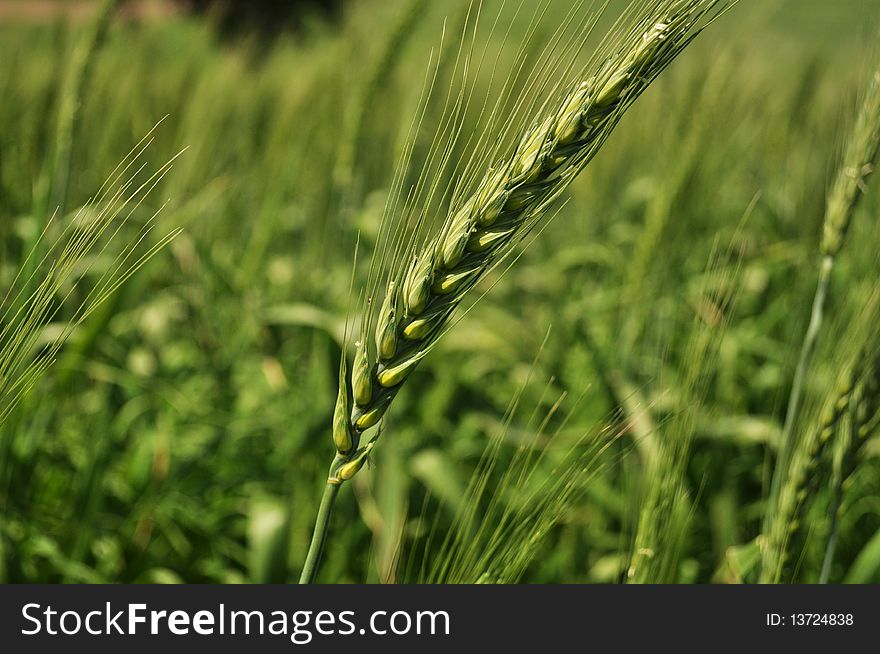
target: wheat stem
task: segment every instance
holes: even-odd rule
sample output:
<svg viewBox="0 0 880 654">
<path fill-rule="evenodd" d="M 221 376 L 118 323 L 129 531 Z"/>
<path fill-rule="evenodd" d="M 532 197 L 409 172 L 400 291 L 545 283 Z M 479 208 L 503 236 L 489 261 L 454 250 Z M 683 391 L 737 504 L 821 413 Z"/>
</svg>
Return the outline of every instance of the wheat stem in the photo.
<svg viewBox="0 0 880 654">
<path fill-rule="evenodd" d="M 801 347 L 794 377 L 788 400 L 785 418 L 780 440 L 776 464 L 771 484 L 771 503 L 778 495 L 783 473 L 787 469 L 790 458 L 794 428 L 803 398 L 804 385 L 813 356 L 823 320 L 825 304 L 835 258 L 827 254 L 822 260 L 811 310 L 810 320 Z"/>
<path fill-rule="evenodd" d="M 325 487 L 319 507 L 312 537 L 307 555 L 301 574 L 299 584 L 308 584 L 313 583 L 317 573 L 327 534 L 335 500 L 337 496 L 340 484 L 328 481 Z"/>
</svg>

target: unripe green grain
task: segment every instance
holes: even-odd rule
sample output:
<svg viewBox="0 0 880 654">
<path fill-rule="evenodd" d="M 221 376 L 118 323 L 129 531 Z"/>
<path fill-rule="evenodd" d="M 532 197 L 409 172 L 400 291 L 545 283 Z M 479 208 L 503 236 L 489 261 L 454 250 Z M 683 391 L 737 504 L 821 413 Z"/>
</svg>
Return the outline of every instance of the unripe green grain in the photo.
<svg viewBox="0 0 880 654">
<path fill-rule="evenodd" d="M 378 316 L 375 337 L 378 357 L 380 361 L 386 361 L 391 359 L 396 355 L 398 340 L 397 334 L 396 297 L 394 290 L 394 281 L 389 283 L 387 292 Z"/>
<path fill-rule="evenodd" d="M 472 229 L 472 221 L 473 199 L 458 211 L 452 221 L 448 234 L 444 237 L 440 252 L 440 259 L 443 267 L 448 270 L 453 269 L 461 260 L 464 254 L 466 245 Z"/>
<path fill-rule="evenodd" d="M 462 286 L 467 280 L 480 272 L 482 266 L 477 266 L 469 270 L 446 273 L 438 276 L 431 288 L 431 292 L 437 295 L 446 295 L 452 293 Z"/>
<path fill-rule="evenodd" d="M 339 386 L 338 394 L 333 416 L 333 438 L 337 451 L 341 455 L 348 455 L 356 449 L 358 437 L 352 430 L 349 420 L 350 413 L 348 391 L 343 379 Z"/>
<path fill-rule="evenodd" d="M 386 388 L 391 388 L 401 383 L 417 365 L 420 359 L 417 355 L 393 367 L 380 370 L 377 375 L 378 384 Z"/>
<path fill-rule="evenodd" d="M 490 249 L 495 245 L 501 243 L 506 239 L 510 237 L 515 229 L 515 227 L 506 228 L 502 228 L 475 233 L 467 242 L 467 251 L 477 253 L 484 252 Z"/>
<path fill-rule="evenodd" d="M 369 404 L 372 398 L 372 380 L 371 367 L 365 341 L 359 341 L 357 344 L 357 350 L 352 371 L 352 390 L 355 403 L 360 406 L 364 406 Z"/>
<path fill-rule="evenodd" d="M 390 398 L 385 397 L 379 404 L 365 412 L 357 414 L 357 416 L 353 421 L 354 425 L 358 430 L 363 431 L 377 424 L 384 414 L 390 402 Z"/>
<path fill-rule="evenodd" d="M 340 483 L 351 479 L 357 472 L 361 470 L 368 460 L 374 441 L 370 441 L 365 447 L 360 449 L 351 459 L 341 464 L 337 469 L 334 476 Z"/>
<path fill-rule="evenodd" d="M 410 321 L 402 330 L 402 337 L 409 341 L 416 341 L 426 337 L 434 327 L 433 321 L 436 316 L 429 318 L 421 318 Z"/>
<path fill-rule="evenodd" d="M 424 311 L 430 298 L 431 287 L 433 278 L 433 264 L 432 257 L 427 253 L 423 253 L 412 265 L 404 283 L 404 304 L 408 315 L 418 315 Z"/>
<path fill-rule="evenodd" d="M 509 197 L 509 192 L 503 186 L 504 179 L 502 171 L 489 171 L 477 202 L 477 207 L 483 207 L 477 211 L 476 224 L 484 228 L 493 225 L 501 213 Z"/>
</svg>

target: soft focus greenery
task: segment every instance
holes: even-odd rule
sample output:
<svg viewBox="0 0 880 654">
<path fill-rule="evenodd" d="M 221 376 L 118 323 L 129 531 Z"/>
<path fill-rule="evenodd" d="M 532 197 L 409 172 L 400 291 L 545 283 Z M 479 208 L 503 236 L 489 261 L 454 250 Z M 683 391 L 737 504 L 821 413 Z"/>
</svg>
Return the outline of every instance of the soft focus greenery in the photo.
<svg viewBox="0 0 880 654">
<path fill-rule="evenodd" d="M 504 276 L 494 275 L 479 287 L 489 291 L 412 375 L 390 412 L 374 462 L 341 491 L 319 581 L 458 581 L 598 582 L 637 581 L 751 581 L 757 579 L 759 538 L 785 406 L 816 282 L 825 195 L 868 78 L 876 67 L 880 6 L 870 0 L 744 0 L 703 34 L 632 107 L 590 167 L 574 182 L 560 211 Z M 95 194 L 126 153 L 165 115 L 148 153 L 158 166 L 188 148 L 133 217 L 150 216 L 162 205 L 156 239 L 180 226 L 184 230 L 74 331 L 49 373 L 0 428 L 0 580 L 10 582 L 290 582 L 298 577 L 333 447 L 329 432 L 355 249 L 359 240 L 355 282 L 365 279 L 391 177 L 419 99 L 431 50 L 439 53 L 446 9 L 448 43 L 461 21 L 458 3 L 351 2 L 339 23 L 315 22 L 270 44 L 219 39 L 208 23 L 182 17 L 140 24 L 116 18 L 94 48 L 73 130 L 66 194 L 50 193 L 59 111 L 69 90 L 70 60 L 88 24 L 0 24 L 0 283 L 5 292 L 55 206 L 62 223 Z M 880 187 L 872 179 L 837 262 L 799 429 L 808 430 L 836 388 L 874 315 L 863 310 L 878 282 Z M 880 441 L 867 442 L 843 501 L 831 581 L 880 582 Z M 831 475 L 818 476 L 783 580 L 817 581 L 830 527 Z M 482 547 L 524 548 L 535 537 L 535 557 L 510 556 L 512 572 L 483 569 Z M 429 109 L 411 172 L 441 117 L 439 105 Z M 571 2 L 554 0 L 541 25 L 552 32 Z M 519 46 L 532 15 L 520 15 L 505 38 Z M 496 529 L 507 520 L 530 522 L 531 532 Z M 509 73 L 511 52 L 504 48 L 496 70 Z M 522 507 L 540 494 L 546 488 L 553 502 Z M 98 284 L 101 259 L 81 284 Z M 489 85 L 489 65 L 477 78 L 477 93 Z M 57 332 L 72 309 L 44 327 Z M 476 115 L 465 118 L 465 129 L 479 129 Z M 553 487 L 554 474 L 574 486 Z"/>
</svg>

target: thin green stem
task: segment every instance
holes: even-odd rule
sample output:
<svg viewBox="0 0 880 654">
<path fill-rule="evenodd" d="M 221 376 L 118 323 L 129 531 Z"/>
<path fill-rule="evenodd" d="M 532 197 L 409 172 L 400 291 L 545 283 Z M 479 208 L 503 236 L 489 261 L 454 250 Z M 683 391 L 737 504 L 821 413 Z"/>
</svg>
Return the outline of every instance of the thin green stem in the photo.
<svg viewBox="0 0 880 654">
<path fill-rule="evenodd" d="M 795 374 L 787 405 L 786 414 L 781 436 L 776 464 L 771 482 L 770 507 L 775 507 L 783 477 L 786 473 L 793 445 L 792 440 L 804 391 L 804 385 L 812 359 L 822 322 L 834 260 L 833 256 L 825 256 L 822 261 L 815 295 L 813 301 L 810 321 L 803 340 Z M 773 512 L 772 508 L 766 513 L 765 533 L 768 532 L 770 518 Z"/>
<path fill-rule="evenodd" d="M 818 584 L 827 584 L 829 580 L 831 566 L 833 562 L 836 547 L 838 531 L 838 517 L 842 500 L 842 493 L 840 487 L 837 487 L 831 510 L 831 521 L 830 532 L 823 560 Z"/>
<path fill-rule="evenodd" d="M 300 578 L 299 584 L 311 584 L 317 575 L 318 567 L 326 538 L 332 511 L 339 488 L 341 483 L 328 481 L 325 487 L 320 504 L 310 545 Z"/>
</svg>

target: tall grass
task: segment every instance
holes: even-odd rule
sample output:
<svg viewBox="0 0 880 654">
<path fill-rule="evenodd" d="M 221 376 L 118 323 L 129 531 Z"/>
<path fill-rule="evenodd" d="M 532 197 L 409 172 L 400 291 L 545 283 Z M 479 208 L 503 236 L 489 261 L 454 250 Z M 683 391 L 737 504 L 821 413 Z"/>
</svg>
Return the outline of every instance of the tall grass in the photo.
<svg viewBox="0 0 880 654">
<path fill-rule="evenodd" d="M 319 581 L 474 580 L 454 563 L 439 575 L 440 548 L 449 533 L 451 560 L 474 561 L 488 542 L 512 566 L 482 581 L 625 582 L 638 541 L 664 560 L 634 561 L 649 579 L 751 581 L 759 578 L 768 492 L 796 360 L 816 286 L 817 252 L 830 187 L 867 77 L 865 55 L 880 8 L 853 1 L 785 0 L 739 4 L 650 85 L 536 230 L 469 292 L 443 336 L 400 388 L 367 465 L 339 492 Z M 43 242 L 49 246 L 137 140 L 167 114 L 150 147 L 150 160 L 163 161 L 189 146 L 98 259 L 88 259 L 69 302 L 41 333 L 30 358 L 64 325 L 114 257 L 161 206 L 152 235 L 186 228 L 70 333 L 56 361 L 0 427 L 0 577 L 5 581 L 294 582 L 301 572 L 324 480 L 341 353 L 351 365 L 370 262 L 385 246 L 384 206 L 417 181 L 448 110 L 444 93 L 464 87 L 458 48 L 470 2 L 429 3 L 413 18 L 401 3 L 349 2 L 337 22 L 314 22 L 268 46 L 218 39 L 209 25 L 182 15 L 156 22 L 114 19 L 92 57 L 71 145 L 66 211 L 55 216 Z M 4 295 L 45 224 L 40 182 L 52 156 L 57 111 L 74 47 L 88 34 L 86 23 L 0 26 L 0 175 L 0 275 Z M 781 580 L 818 581 L 833 532 L 829 581 L 878 581 L 877 436 L 866 434 L 843 490 L 834 530 L 830 518 L 848 439 L 848 426 L 812 454 L 806 494 Z M 869 177 L 833 275 L 795 433 L 809 441 L 831 415 L 872 319 L 863 311 L 876 270 L 878 196 Z M 475 149 L 466 136 L 486 134 L 482 98 L 496 99 L 512 70 L 515 90 L 524 87 L 565 16 L 586 17 L 578 0 L 553 0 L 534 30 L 534 5 L 505 2 L 507 21 L 488 34 L 501 0 L 486 0 L 468 77 L 472 101 L 446 133 L 461 131 L 448 160 L 467 162 Z M 648 466 L 663 446 L 680 454 L 668 469 L 676 471 L 669 538 L 641 511 L 650 495 L 666 500 Z M 521 500 L 579 461 L 590 463 L 574 494 L 538 516 Z M 525 562 L 515 556 L 510 526 L 525 514 L 548 526 Z M 628 2 L 612 0 L 572 62 L 584 64 Z M 487 442 L 498 453 L 478 506 L 466 521 L 470 481 L 481 474 Z M 354 116 L 362 135 L 350 161 L 351 184 L 338 184 L 339 152 Z M 527 486 L 500 483 L 514 458 L 541 462 Z M 423 232 L 436 237 L 453 199 L 438 193 Z M 511 138 L 497 147 L 511 156 L 532 124 L 496 122 Z M 428 60 L 435 63 L 434 103 L 423 96 Z M 705 361 L 696 356 L 699 333 L 713 334 Z M 379 311 L 387 280 L 378 274 L 372 310 Z M 433 176 L 444 190 L 455 180 L 451 166 Z M 737 263 L 706 267 L 729 247 Z M 491 522 L 481 534 L 465 526 L 486 516 Z M 719 313 L 714 301 L 732 293 L 737 299 Z M 411 146 L 412 154 L 395 184 L 395 170 Z M 424 111 L 420 128 L 410 134 L 412 117 Z M 520 412 L 505 413 L 518 393 Z"/>
</svg>

